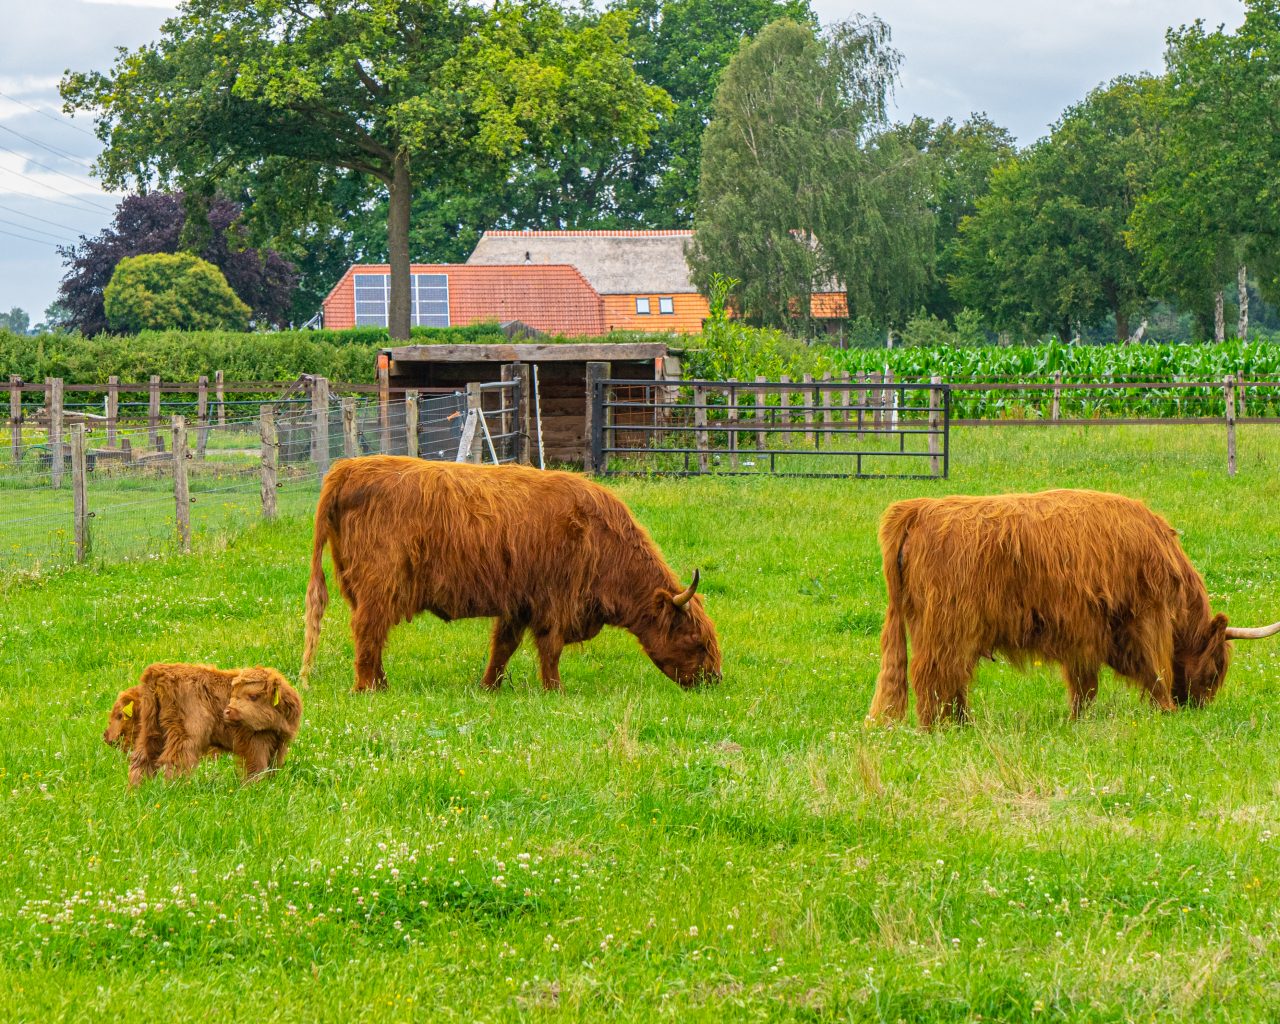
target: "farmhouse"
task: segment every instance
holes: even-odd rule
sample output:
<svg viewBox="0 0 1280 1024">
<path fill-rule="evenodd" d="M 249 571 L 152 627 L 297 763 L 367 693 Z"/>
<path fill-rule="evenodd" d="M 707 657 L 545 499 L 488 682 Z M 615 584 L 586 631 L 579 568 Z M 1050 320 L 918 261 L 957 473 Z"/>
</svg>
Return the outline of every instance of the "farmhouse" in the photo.
<svg viewBox="0 0 1280 1024">
<path fill-rule="evenodd" d="M 686 251 L 693 233 L 687 230 L 509 231 L 485 231 L 465 265 L 413 265 L 413 325 L 462 326 L 477 322 L 518 320 L 545 333 L 590 336 L 619 330 L 697 334 L 710 309 L 690 279 Z M 323 303 L 326 328 L 387 325 L 387 265 L 356 265 L 350 268 Z M 812 316 L 835 323 L 848 317 L 847 299 L 843 291 L 829 290 L 811 296 Z"/>
</svg>

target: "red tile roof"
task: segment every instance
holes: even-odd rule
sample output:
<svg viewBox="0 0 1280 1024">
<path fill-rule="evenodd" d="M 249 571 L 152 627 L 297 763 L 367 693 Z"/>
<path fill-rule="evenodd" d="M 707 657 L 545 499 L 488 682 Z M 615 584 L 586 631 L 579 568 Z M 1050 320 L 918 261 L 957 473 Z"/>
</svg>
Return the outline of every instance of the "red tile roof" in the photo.
<svg viewBox="0 0 1280 1024">
<path fill-rule="evenodd" d="M 494 237 L 668 237 L 692 237 L 693 231 L 689 229 L 619 229 L 613 230 L 488 230 L 483 234 Z"/>
<path fill-rule="evenodd" d="M 462 327 L 476 322 L 518 320 L 538 330 L 553 334 L 578 335 L 599 335 L 607 332 L 602 299 L 575 267 L 564 265 L 516 265 L 500 266 L 411 264 L 411 274 L 444 274 L 448 276 L 450 324 Z M 354 276 L 366 273 L 389 273 L 387 264 L 360 264 L 351 267 L 324 301 L 325 325 L 340 328 L 354 326 Z"/>
</svg>

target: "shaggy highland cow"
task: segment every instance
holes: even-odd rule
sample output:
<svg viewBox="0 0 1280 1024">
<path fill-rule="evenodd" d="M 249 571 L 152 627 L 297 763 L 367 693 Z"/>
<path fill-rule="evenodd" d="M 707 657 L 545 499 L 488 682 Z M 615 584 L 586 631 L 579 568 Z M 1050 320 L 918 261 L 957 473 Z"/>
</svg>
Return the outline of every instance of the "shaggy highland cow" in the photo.
<svg viewBox="0 0 1280 1024">
<path fill-rule="evenodd" d="M 882 519 L 879 533 L 889 604 L 881 637 L 882 662 L 869 719 L 901 719 L 907 708 L 907 634 L 912 642 L 910 677 L 920 726 L 930 729 L 940 713 L 965 718 L 968 686 L 979 658 L 1002 654 L 1021 667 L 1032 656 L 1062 664 L 1074 719 L 1096 695 L 1100 667 L 1106 665 L 1143 688 L 1162 710 L 1212 700 L 1227 671 L 1231 639 L 1257 639 L 1280 632 L 1280 624 L 1250 629 L 1228 627 L 1225 615 L 1211 613 L 1206 589 L 1168 523 L 1139 502 L 1119 495 L 1077 490 L 1055 490 L 1037 494 L 913 499 L 892 504 Z"/>
<path fill-rule="evenodd" d="M 545 689 L 560 688 L 559 659 L 564 645 L 594 638 L 606 624 L 632 631 L 658 669 L 686 687 L 720 676 L 720 652 L 714 627 L 697 596 L 698 576 L 684 589 L 647 534 L 618 499 L 603 487 L 574 475 L 512 466 L 486 467 L 389 456 L 372 456 L 338 462 L 326 477 L 318 503 L 306 611 L 306 636 L 302 675 L 305 679 L 313 663 L 328 592 L 321 558 L 328 543 L 341 592 L 351 608 L 357 690 L 386 687 L 381 655 L 390 628 L 425 611 L 446 621 L 474 617 L 495 617 L 490 658 L 481 685 L 495 690 L 526 630 L 533 632 Z"/>
<path fill-rule="evenodd" d="M 273 764 L 282 763 L 287 746 L 296 734 L 301 714 L 301 698 L 276 670 L 267 668 L 220 670 L 209 665 L 151 664 L 144 671 L 138 685 L 120 693 L 113 707 L 103 741 L 116 746 L 131 746 L 129 781 L 133 787 L 162 769 L 168 779 L 190 771 L 205 754 L 233 753 L 240 762 L 243 775 L 250 781 Z"/>
</svg>

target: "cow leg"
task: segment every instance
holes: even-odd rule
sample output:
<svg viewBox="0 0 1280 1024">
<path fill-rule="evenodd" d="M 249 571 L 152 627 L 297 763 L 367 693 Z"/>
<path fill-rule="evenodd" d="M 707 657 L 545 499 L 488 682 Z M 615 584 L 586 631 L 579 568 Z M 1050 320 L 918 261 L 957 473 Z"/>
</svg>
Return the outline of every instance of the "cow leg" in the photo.
<svg viewBox="0 0 1280 1024">
<path fill-rule="evenodd" d="M 171 779 L 190 772 L 200 760 L 205 745 L 201 736 L 188 733 L 186 729 L 176 723 L 169 726 L 164 749 L 159 759 L 159 763 L 163 768 L 166 778 Z"/>
<path fill-rule="evenodd" d="M 387 681 L 382 662 L 382 654 L 389 629 L 387 617 L 379 613 L 366 602 L 358 607 L 351 617 L 351 625 L 355 647 L 355 668 L 356 676 L 354 691 L 381 690 L 387 688 Z"/>
<path fill-rule="evenodd" d="M 507 664 L 519 646 L 527 624 L 518 621 L 498 618 L 494 624 L 491 642 L 490 658 L 481 684 L 485 689 L 496 690 L 500 688 Z"/>
<path fill-rule="evenodd" d="M 1149 616 L 1134 621 L 1113 638 L 1111 654 L 1108 661 L 1116 671 L 1141 685 L 1153 703 L 1166 712 L 1178 709 L 1171 694 L 1174 678 L 1172 655 L 1172 633 L 1165 616 Z"/>
<path fill-rule="evenodd" d="M 910 665 L 909 674 L 916 701 L 917 718 L 921 729 L 931 730 L 940 715 L 951 714 L 959 722 L 965 721 L 967 714 L 967 686 L 976 665 L 977 658 L 949 652 L 945 661 L 937 660 L 928 649 L 918 650 Z"/>
<path fill-rule="evenodd" d="M 273 742 L 257 733 L 236 738 L 234 752 L 240 762 L 243 778 L 246 783 L 254 781 L 267 770 L 270 763 Z"/>
<path fill-rule="evenodd" d="M 561 682 L 558 665 L 559 660 L 564 644 L 563 639 L 556 633 L 535 633 L 535 640 L 539 654 L 541 675 L 544 690 L 561 690 Z"/>
<path fill-rule="evenodd" d="M 1067 684 L 1071 710 L 1070 719 L 1077 720 L 1081 714 L 1096 698 L 1098 687 L 1098 671 L 1096 667 L 1075 665 L 1063 667 L 1064 675 Z"/>
</svg>

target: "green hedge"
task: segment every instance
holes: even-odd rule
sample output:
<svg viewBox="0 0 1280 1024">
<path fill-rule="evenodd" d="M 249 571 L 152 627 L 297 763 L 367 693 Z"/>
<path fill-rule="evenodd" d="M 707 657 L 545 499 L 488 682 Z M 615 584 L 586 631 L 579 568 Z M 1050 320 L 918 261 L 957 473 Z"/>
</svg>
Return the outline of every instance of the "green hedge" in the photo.
<svg viewBox="0 0 1280 1024">
<path fill-rule="evenodd" d="M 157 373 L 167 381 L 188 381 L 223 370 L 228 381 L 288 381 L 306 372 L 342 382 L 365 383 L 375 380 L 377 351 L 389 345 L 385 329 L 357 328 L 340 331 L 289 331 L 257 333 L 152 331 L 126 336 L 100 335 L 89 339 L 75 334 L 18 335 L 0 329 L 0 381 L 15 373 L 27 381 L 42 381 L 47 377 L 60 377 L 68 383 L 99 384 L 113 374 L 125 382 L 138 383 Z M 504 343 L 508 340 L 494 323 L 455 328 L 414 328 L 412 342 L 422 344 Z M 676 340 L 672 335 L 619 334 L 591 341 L 628 340 Z M 543 339 L 548 342 L 570 342 L 582 339 L 560 337 Z"/>
</svg>

